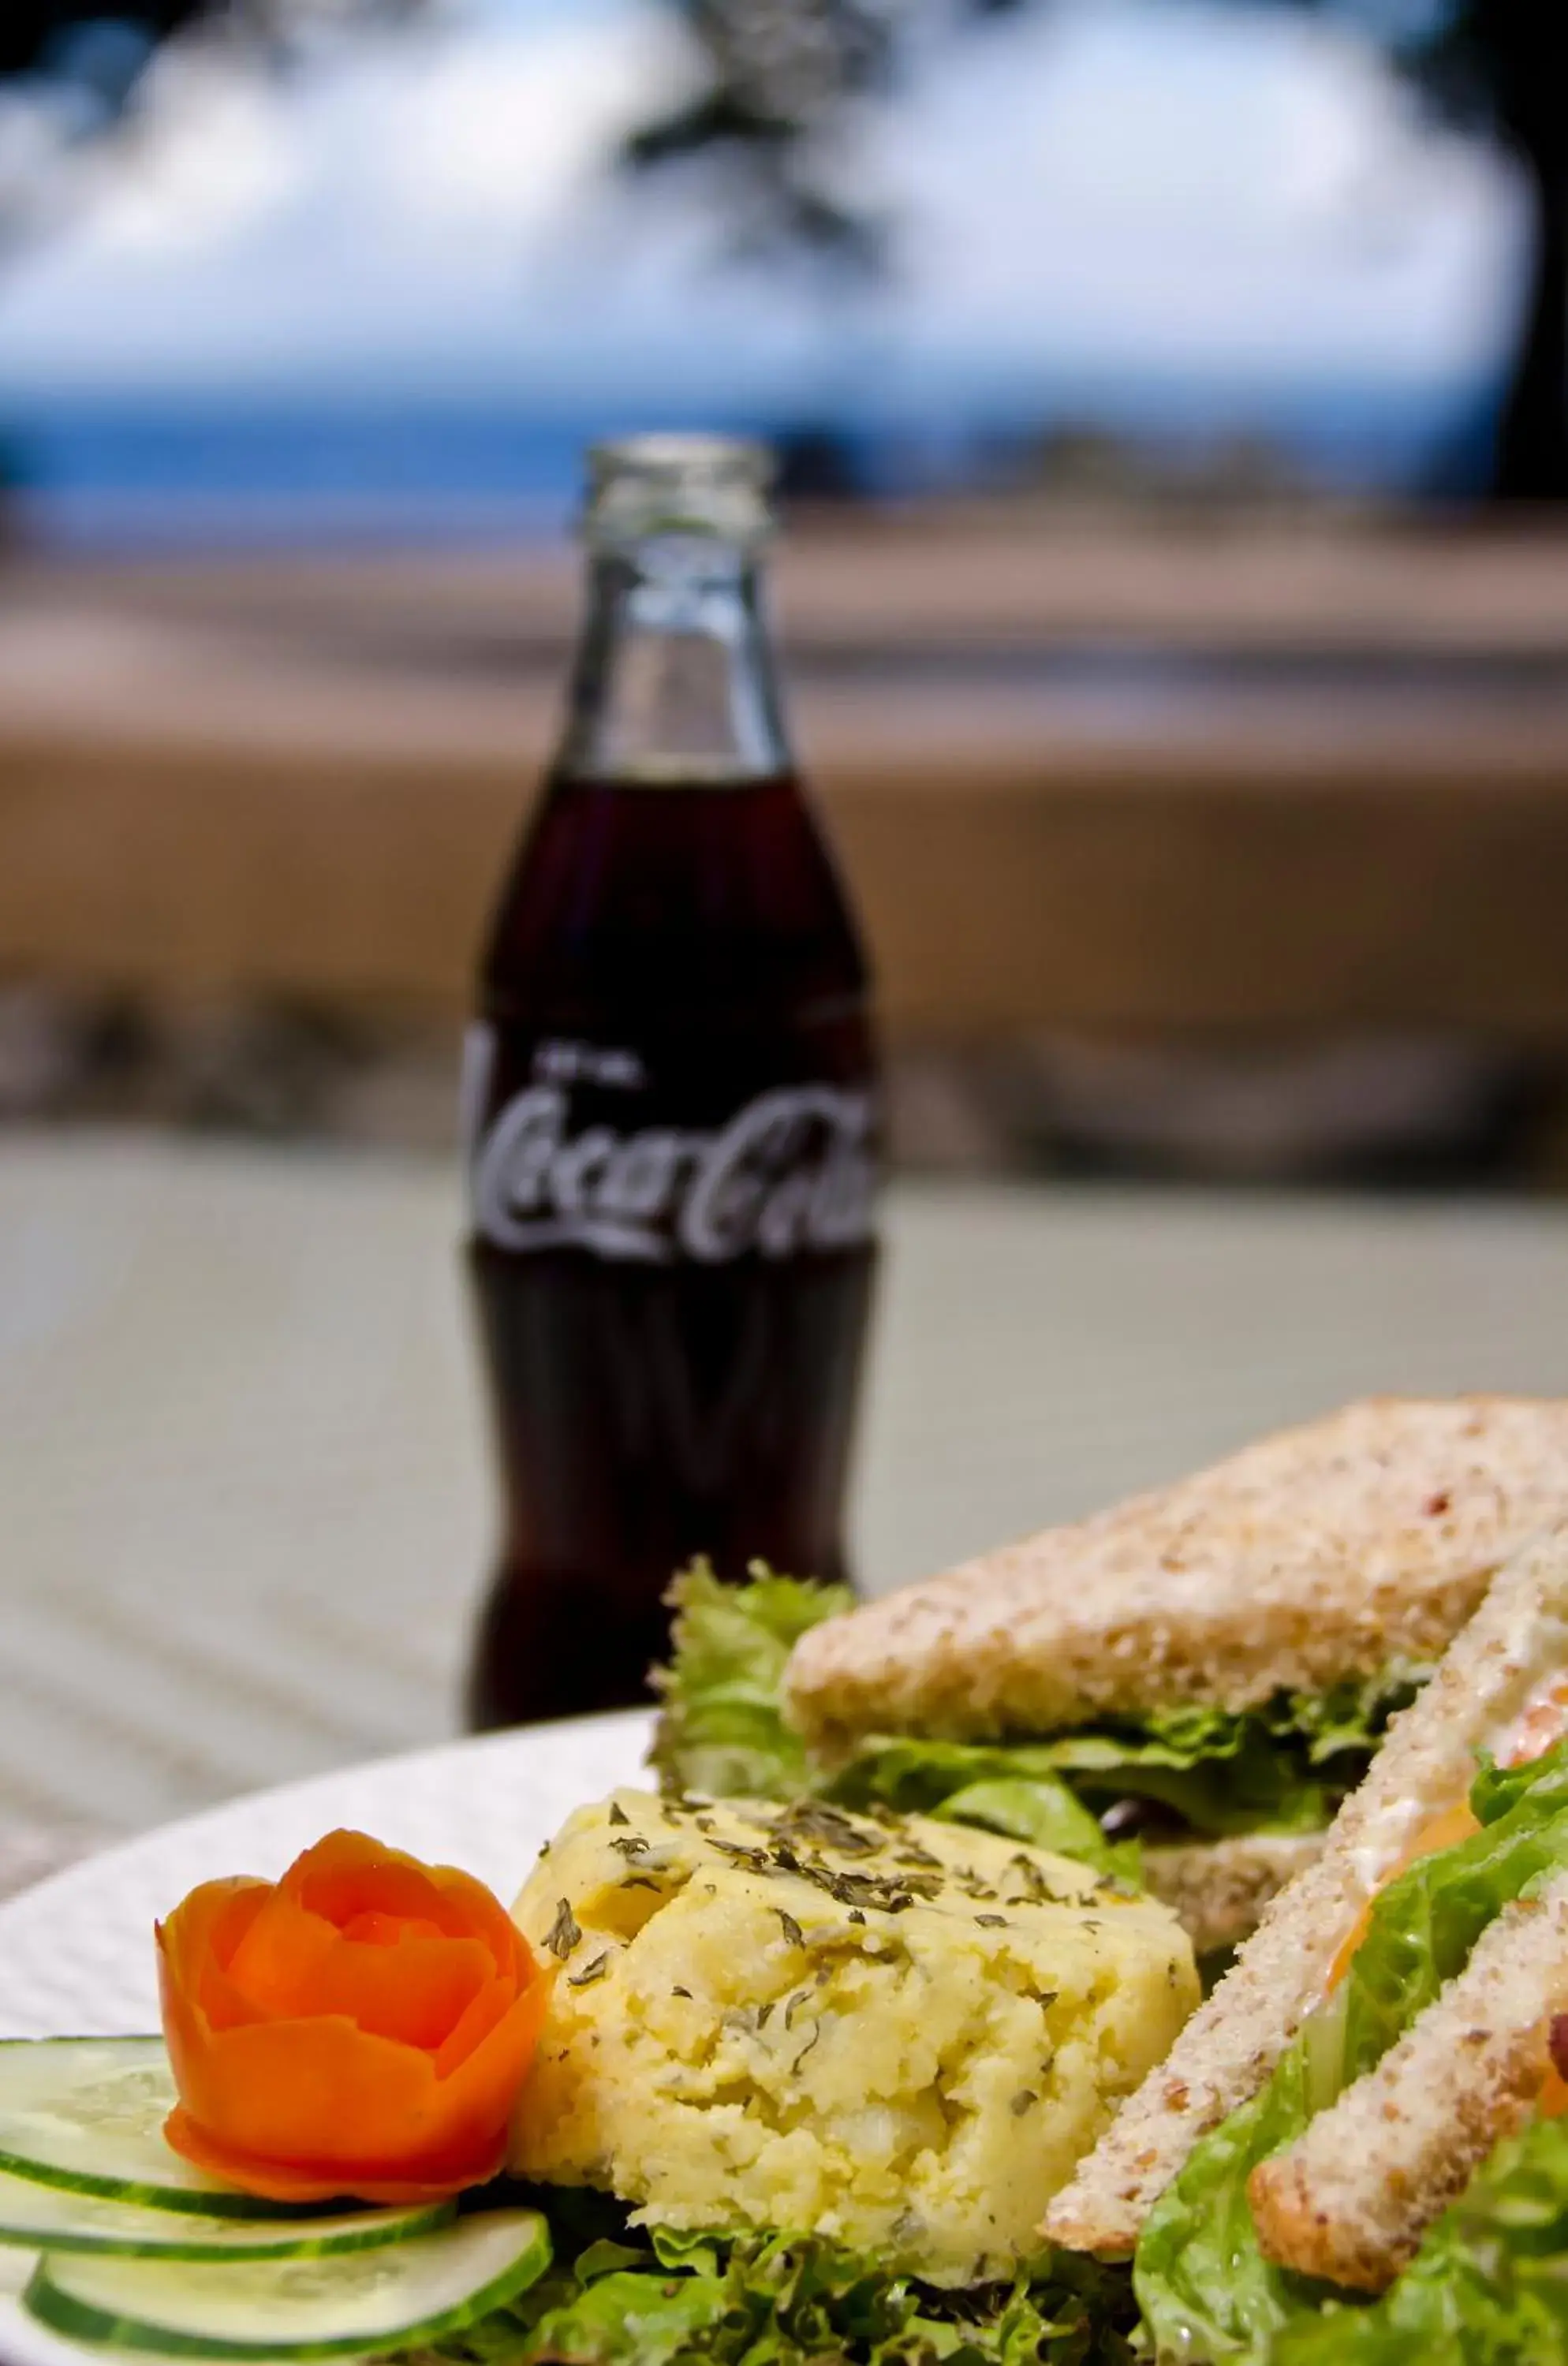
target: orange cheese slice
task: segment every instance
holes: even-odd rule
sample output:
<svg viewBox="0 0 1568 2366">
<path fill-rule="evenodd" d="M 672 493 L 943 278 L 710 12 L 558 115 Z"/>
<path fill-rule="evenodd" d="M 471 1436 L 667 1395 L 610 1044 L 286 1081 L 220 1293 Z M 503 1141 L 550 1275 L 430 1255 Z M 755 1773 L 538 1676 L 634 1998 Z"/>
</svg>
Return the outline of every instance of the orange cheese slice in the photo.
<svg viewBox="0 0 1568 2366">
<path fill-rule="evenodd" d="M 1552 2064 L 1548 2069 L 1537 2100 L 1537 2111 L 1540 2117 L 1552 2119 L 1568 2115 L 1568 2083 Z"/>
<path fill-rule="evenodd" d="M 1512 1768 L 1531 1762 L 1554 1745 L 1568 1729 L 1568 1683 L 1566 1679 L 1527 1710 L 1507 1748 L 1502 1763 Z M 1422 1826 L 1380 1882 L 1373 1898 L 1416 1861 L 1456 1844 L 1480 1829 L 1466 1799 L 1440 1812 Z M 1368 1933 L 1373 1899 L 1369 1899 L 1337 1953 L 1328 1975 L 1325 1992 L 1332 1995 L 1345 1978 L 1350 1962 Z M 1563 2109 L 1568 2111 L 1568 2088 L 1563 2088 Z"/>
<path fill-rule="evenodd" d="M 1481 1829 L 1466 1799 L 1440 1811 L 1418 1830 L 1379 1886 L 1379 1893 L 1416 1861 L 1455 1845 Z M 1334 1993 L 1346 1977 L 1350 1963 L 1363 1941 L 1369 1929 L 1374 1898 L 1369 1899 L 1337 1953 L 1327 1977 L 1327 1993 Z"/>
</svg>

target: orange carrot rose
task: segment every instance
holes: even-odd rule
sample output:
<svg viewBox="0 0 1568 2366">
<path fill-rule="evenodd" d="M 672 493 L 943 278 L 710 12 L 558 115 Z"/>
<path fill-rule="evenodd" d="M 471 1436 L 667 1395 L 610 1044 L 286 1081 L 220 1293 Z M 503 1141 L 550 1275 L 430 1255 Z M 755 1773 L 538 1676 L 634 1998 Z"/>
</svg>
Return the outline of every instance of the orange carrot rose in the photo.
<svg viewBox="0 0 1568 2366">
<path fill-rule="evenodd" d="M 350 2195 L 373 2203 L 423 2202 L 488 2180 L 502 2167 L 509 2113 L 532 2056 L 548 1991 L 525 1943 L 492 1893 L 460 1871 L 424 1865 L 359 1833 L 335 1831 L 299 1857 L 277 1884 L 240 1877 L 201 1885 L 156 1929 L 164 2031 L 180 2101 L 166 2124 L 167 2141 L 190 2162 L 246 2191 L 293 2203 Z"/>
</svg>

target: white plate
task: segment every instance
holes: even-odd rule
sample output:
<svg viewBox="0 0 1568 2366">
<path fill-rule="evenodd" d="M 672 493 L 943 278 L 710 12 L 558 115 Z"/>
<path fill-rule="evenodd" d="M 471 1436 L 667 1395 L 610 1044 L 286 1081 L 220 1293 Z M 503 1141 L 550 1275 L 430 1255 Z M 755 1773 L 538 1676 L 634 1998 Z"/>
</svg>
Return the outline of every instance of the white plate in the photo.
<svg viewBox="0 0 1568 2366">
<path fill-rule="evenodd" d="M 70 1869 L 0 1909 L 0 2036 L 136 2033 L 159 2026 L 152 1923 L 199 1881 L 239 1872 L 276 1878 L 300 1850 L 340 1825 L 359 1829 L 427 1860 L 456 1865 L 476 1875 L 510 1903 L 539 1849 L 574 1807 L 640 1774 L 651 1725 L 646 1713 L 634 1712 L 527 1729 L 365 1765 L 257 1795 L 170 1826 Z M 7 2293 L 21 2255 L 0 2248 L 0 2360 L 6 2366 L 79 2366 L 86 2353 L 34 2326 Z"/>
</svg>

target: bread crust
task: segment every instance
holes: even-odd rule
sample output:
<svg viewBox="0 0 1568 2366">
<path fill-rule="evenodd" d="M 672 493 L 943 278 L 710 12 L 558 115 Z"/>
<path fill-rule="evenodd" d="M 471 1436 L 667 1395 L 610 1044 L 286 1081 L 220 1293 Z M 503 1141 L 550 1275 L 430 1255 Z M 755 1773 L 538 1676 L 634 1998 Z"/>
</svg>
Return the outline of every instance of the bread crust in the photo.
<svg viewBox="0 0 1568 2366">
<path fill-rule="evenodd" d="M 1568 1526 L 1567 1522 L 1525 1549 L 1500 1576 L 1416 1704 L 1398 1717 L 1361 1786 L 1342 1805 L 1319 1859 L 1276 1897 L 1234 1965 L 1183 2030 L 1167 2060 L 1139 2088 L 1047 2212 L 1043 2233 L 1066 2247 L 1119 2258 L 1132 2250 L 1146 2214 L 1201 2138 L 1259 2089 L 1325 1989 L 1334 1958 L 1365 1907 L 1426 1820 L 1463 1797 L 1473 1776 L 1476 1752 L 1521 1715 L 1546 1677 L 1568 1663 Z"/>
<path fill-rule="evenodd" d="M 1273 1896 L 1322 1853 L 1324 1832 L 1295 1834 L 1247 1834 L 1213 1842 L 1145 1847 L 1144 1882 L 1151 1894 L 1177 1912 L 1199 1957 L 1236 1947 L 1257 1926 L 1262 1911 Z"/>
<path fill-rule="evenodd" d="M 1195 1702 L 1243 1710 L 1284 1689 L 1314 1691 L 1399 1663 L 1431 1664 L 1477 1606 L 1494 1572 L 1534 1533 L 1568 1516 L 1568 1401 L 1474 1396 L 1438 1400 L 1373 1398 L 1258 1442 L 1209 1470 L 1072 1526 L 1053 1528 L 812 1628 L 796 1645 L 784 1677 L 785 1715 L 829 1759 L 872 1730 L 967 1739 L 1055 1731 L 1103 1717 Z"/>
<path fill-rule="evenodd" d="M 1255 2169 L 1247 2195 L 1264 2255 L 1279 2265 L 1344 2286 L 1374 2293 L 1387 2288 L 1413 2258 L 1427 2228 L 1463 2191 L 1499 2141 L 1521 2124 L 1540 2094 L 1548 2065 L 1548 2031 L 1552 2015 L 1568 2008 L 1568 1876 L 1562 1876 L 1533 1899 L 1514 1903 L 1483 1932 L 1468 1963 L 1371 2073 L 1356 2082 L 1289 2148 Z"/>
</svg>

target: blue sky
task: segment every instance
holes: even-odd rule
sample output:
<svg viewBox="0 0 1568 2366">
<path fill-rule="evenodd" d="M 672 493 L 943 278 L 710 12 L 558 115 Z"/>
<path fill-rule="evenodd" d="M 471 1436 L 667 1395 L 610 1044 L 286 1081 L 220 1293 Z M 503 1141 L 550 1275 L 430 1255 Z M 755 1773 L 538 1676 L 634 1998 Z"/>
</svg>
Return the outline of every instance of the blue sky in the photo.
<svg viewBox="0 0 1568 2366">
<path fill-rule="evenodd" d="M 830 303 L 803 279 L 728 267 L 723 222 L 679 181 L 626 188 L 604 166 L 621 133 L 689 84 L 692 67 L 671 12 L 647 0 L 449 0 L 431 32 L 328 49 L 287 84 L 206 59 L 173 57 L 156 71 L 134 162 L 65 168 L 51 215 L 0 278 L 0 401 L 87 390 L 486 392 L 540 406 L 598 401 L 632 388 L 642 405 L 840 404 L 912 415 L 948 400 L 1026 408 L 1032 389 L 1168 377 L 1258 389 L 1344 381 L 1393 390 L 1483 384 L 1506 346 L 1516 299 L 1522 205 L 1507 174 L 1488 152 L 1424 122 L 1409 96 L 1351 34 L 1307 16 L 1176 0 L 1071 0 L 954 40 L 933 17 L 897 102 L 868 108 L 831 166 L 848 192 L 895 224 L 894 268 L 882 289 Z"/>
</svg>

